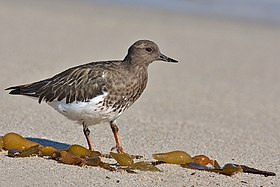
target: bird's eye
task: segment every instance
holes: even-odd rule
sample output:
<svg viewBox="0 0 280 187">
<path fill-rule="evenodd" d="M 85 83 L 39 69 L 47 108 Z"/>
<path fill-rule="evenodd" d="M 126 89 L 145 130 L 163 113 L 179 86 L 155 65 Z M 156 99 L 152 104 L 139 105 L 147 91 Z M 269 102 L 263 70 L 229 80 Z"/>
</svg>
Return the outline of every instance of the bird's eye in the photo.
<svg viewBox="0 0 280 187">
<path fill-rule="evenodd" d="M 148 46 L 145 50 L 148 52 L 151 52 L 153 50 L 149 47 Z"/>
</svg>

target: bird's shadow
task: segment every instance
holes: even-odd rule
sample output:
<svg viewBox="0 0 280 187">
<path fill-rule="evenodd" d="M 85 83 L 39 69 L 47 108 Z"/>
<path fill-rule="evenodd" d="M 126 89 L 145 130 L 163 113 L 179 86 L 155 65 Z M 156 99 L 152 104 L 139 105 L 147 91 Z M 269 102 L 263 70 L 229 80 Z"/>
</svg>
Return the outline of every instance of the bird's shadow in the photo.
<svg viewBox="0 0 280 187">
<path fill-rule="evenodd" d="M 50 140 L 38 138 L 25 138 L 31 141 L 35 142 L 43 146 L 50 146 L 56 149 L 63 150 L 67 149 L 70 145 L 65 143 L 58 142 Z"/>
</svg>

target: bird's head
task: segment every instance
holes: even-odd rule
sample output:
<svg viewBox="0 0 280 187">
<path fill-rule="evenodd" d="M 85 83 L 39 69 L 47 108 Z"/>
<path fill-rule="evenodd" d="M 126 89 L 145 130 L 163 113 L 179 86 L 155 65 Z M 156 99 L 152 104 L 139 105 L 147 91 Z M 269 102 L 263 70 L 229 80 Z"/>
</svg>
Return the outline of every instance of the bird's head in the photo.
<svg viewBox="0 0 280 187">
<path fill-rule="evenodd" d="M 169 57 L 168 57 L 160 52 L 158 45 L 151 41 L 147 40 L 139 40 L 132 45 L 131 45 L 129 49 L 128 48 L 128 53 L 125 59 L 129 60 L 133 63 L 138 63 L 147 64 L 147 65 L 153 62 L 154 61 L 158 61 L 156 60 L 163 61 L 177 63 L 178 61 Z"/>
</svg>

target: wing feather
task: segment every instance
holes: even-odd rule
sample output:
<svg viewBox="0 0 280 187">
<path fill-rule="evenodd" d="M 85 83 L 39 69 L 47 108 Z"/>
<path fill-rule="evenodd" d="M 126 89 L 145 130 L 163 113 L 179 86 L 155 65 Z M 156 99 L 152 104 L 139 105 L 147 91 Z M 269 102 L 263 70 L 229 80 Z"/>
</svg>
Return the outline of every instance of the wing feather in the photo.
<svg viewBox="0 0 280 187">
<path fill-rule="evenodd" d="M 112 85 L 112 80 L 107 82 L 105 75 L 112 78 L 112 71 L 117 72 L 118 68 L 122 61 L 102 61 L 98 62 L 94 62 L 74 67 L 66 70 L 50 78 L 29 84 L 14 86 L 8 88 L 5 90 L 11 90 L 9 94 L 18 95 L 24 95 L 37 98 L 39 103 L 43 101 L 50 102 L 57 100 L 64 100 L 65 98 L 66 103 L 71 103 L 75 101 L 87 101 L 97 96 L 102 94 L 108 90 Z"/>
<path fill-rule="evenodd" d="M 80 67 L 76 68 L 66 70 L 66 71 L 59 74 L 50 79 L 50 81 L 39 89 L 36 94 L 40 95 L 39 96 L 39 103 L 43 101 L 50 102 L 56 100 L 60 101 L 64 99 L 66 100 L 66 103 L 71 103 L 75 101 L 87 101 L 94 97 L 103 93 L 103 89 L 106 84 L 106 80 L 102 77 L 103 71 L 98 69 L 93 71 L 90 67 Z"/>
</svg>

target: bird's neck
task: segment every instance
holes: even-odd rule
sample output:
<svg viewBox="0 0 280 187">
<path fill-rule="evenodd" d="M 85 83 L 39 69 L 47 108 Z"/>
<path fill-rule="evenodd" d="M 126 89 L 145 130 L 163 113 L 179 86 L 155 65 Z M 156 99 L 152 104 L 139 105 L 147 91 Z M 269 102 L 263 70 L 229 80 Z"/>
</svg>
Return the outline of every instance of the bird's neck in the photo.
<svg viewBox="0 0 280 187">
<path fill-rule="evenodd" d="M 152 62 L 145 60 L 145 62 L 143 58 L 132 55 L 128 55 L 124 58 L 123 62 L 127 64 L 132 67 L 135 66 L 143 66 L 148 67 L 149 64 L 152 63 Z"/>
<path fill-rule="evenodd" d="M 123 61 L 124 64 L 130 74 L 134 74 L 132 75 L 134 76 L 144 80 L 144 82 L 146 82 L 148 78 L 148 67 L 149 63 L 141 63 L 140 59 L 135 58 L 134 56 L 132 57 L 127 55 Z"/>
</svg>

